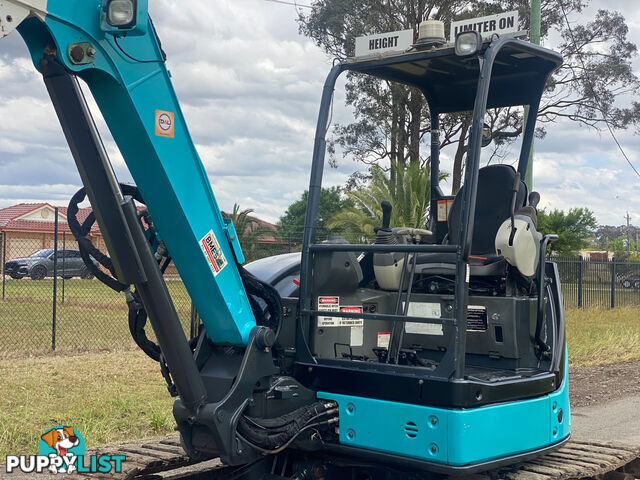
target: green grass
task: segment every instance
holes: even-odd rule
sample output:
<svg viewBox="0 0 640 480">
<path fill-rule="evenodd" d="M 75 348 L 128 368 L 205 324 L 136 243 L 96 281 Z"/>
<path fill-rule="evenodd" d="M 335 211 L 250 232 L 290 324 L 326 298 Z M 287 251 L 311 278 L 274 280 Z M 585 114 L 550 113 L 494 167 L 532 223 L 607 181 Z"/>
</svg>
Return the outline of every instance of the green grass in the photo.
<svg viewBox="0 0 640 480">
<path fill-rule="evenodd" d="M 614 309 L 571 309 L 566 312 L 566 323 L 569 360 L 572 367 L 592 366 L 631 361 L 640 359 L 640 307 L 621 307 Z"/>
<path fill-rule="evenodd" d="M 61 424 L 73 425 L 83 436 L 89 448 L 152 436 L 168 434 L 173 430 L 174 423 L 171 407 L 173 402 L 168 393 L 157 363 L 136 351 L 86 354 L 73 356 L 55 355 L 46 357 L 0 360 L 0 376 L 4 382 L 3 394 L 0 398 L 0 460 L 9 454 L 35 454 L 40 436 L 50 427 Z"/>
<path fill-rule="evenodd" d="M 61 282 L 58 282 L 58 296 L 56 330 L 56 349 L 61 351 L 76 350 L 120 350 L 134 347 L 128 328 L 126 303 L 123 294 L 114 292 L 96 280 L 73 279 L 65 281 L 65 300 L 63 304 Z M 38 354 L 50 351 L 52 336 L 52 280 L 35 281 L 24 279 L 19 281 L 6 281 L 6 300 L 0 300 L 0 358 L 24 354 Z M 190 299 L 182 282 L 169 280 L 167 284 L 186 331 L 188 333 L 190 318 Z"/>
<path fill-rule="evenodd" d="M 15 358 L 0 360 L 0 378 L 4 379 L 3 394 L 0 398 L 0 459 L 9 454 L 35 454 L 39 437 L 46 429 L 58 424 L 68 424 L 77 428 L 85 438 L 89 448 L 157 435 L 163 435 L 173 431 L 174 422 L 171 411 L 172 400 L 169 396 L 157 365 L 138 351 L 68 355 L 59 353 L 53 355 L 31 358 Z M 572 367 L 591 366 L 640 359 L 640 308 L 621 308 L 614 310 L 571 310 L 567 312 L 567 336 Z M 125 323 L 120 317 L 123 312 L 116 311 L 114 322 Z"/>
</svg>

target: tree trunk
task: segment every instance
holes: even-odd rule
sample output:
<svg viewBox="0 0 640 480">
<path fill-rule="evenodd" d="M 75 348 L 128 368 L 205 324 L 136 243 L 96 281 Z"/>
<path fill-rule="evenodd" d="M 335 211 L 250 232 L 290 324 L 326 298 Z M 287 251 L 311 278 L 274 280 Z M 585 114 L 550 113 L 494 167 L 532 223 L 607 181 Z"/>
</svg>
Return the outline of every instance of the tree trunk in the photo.
<svg viewBox="0 0 640 480">
<path fill-rule="evenodd" d="M 468 120 L 465 120 L 460 132 L 460 136 L 457 144 L 457 148 L 454 160 L 454 164 L 452 180 L 452 195 L 456 195 L 461 188 L 463 167 L 463 159 L 467 149 L 466 139 L 470 124 Z"/>
<path fill-rule="evenodd" d="M 412 89 L 410 98 L 409 107 L 410 120 L 409 127 L 409 157 L 411 165 L 420 164 L 420 139 L 422 104 L 423 94 L 416 89 Z"/>
<path fill-rule="evenodd" d="M 397 168 L 405 168 L 406 164 L 405 152 L 407 145 L 407 131 L 406 112 L 407 102 L 406 93 L 402 92 L 400 96 L 398 107 L 398 125 L 397 134 L 398 138 L 397 143 L 398 147 L 397 152 Z"/>
<path fill-rule="evenodd" d="M 390 155 L 391 159 L 390 172 L 390 179 L 393 184 L 396 180 L 396 170 L 398 163 L 398 122 L 399 113 L 398 96 L 396 89 L 392 87 L 392 119 L 390 137 Z"/>
</svg>

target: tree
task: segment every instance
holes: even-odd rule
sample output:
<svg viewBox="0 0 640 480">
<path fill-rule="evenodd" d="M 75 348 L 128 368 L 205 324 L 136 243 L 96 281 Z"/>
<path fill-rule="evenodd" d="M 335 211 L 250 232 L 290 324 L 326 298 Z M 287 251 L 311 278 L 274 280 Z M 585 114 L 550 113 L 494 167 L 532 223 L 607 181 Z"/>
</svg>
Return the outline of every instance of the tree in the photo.
<svg viewBox="0 0 640 480">
<path fill-rule="evenodd" d="M 395 180 L 388 177 L 382 168 L 376 164 L 371 167 L 371 178 L 368 187 L 346 192 L 347 197 L 353 202 L 353 206 L 340 211 L 329 220 L 328 224 L 329 228 L 341 228 L 349 240 L 361 243 L 373 235 L 373 228 L 382 224 L 381 202 L 385 200 L 389 201 L 393 207 L 390 227 L 400 226 L 415 228 L 427 228 L 430 200 L 430 174 L 428 168 L 424 168 L 417 164 L 410 164 L 406 167 L 396 168 Z M 443 173 L 442 178 L 447 176 Z"/>
<path fill-rule="evenodd" d="M 597 226 L 597 222 L 593 213 L 588 208 L 572 208 L 565 215 L 564 211 L 555 209 L 549 212 L 542 210 L 538 212 L 538 231 L 544 235 L 551 234 L 557 234 L 560 238 L 549 245 L 549 253 L 555 253 L 564 256 L 577 255 L 580 249 L 588 247 L 591 239 Z"/>
<path fill-rule="evenodd" d="M 605 128 L 608 124 L 615 128 L 627 128 L 640 125 L 640 105 L 634 102 L 625 107 L 616 106 L 616 100 L 639 90 L 640 80 L 632 71 L 631 60 L 636 53 L 636 46 L 627 40 L 628 29 L 620 13 L 600 10 L 594 20 L 584 25 L 570 25 L 566 19 L 573 13 L 580 13 L 590 0 L 542 0 L 542 36 L 546 37 L 551 30 L 558 31 L 562 40 L 559 47 L 565 58 L 565 63 L 548 84 L 539 114 L 542 123 L 564 118 L 579 122 L 595 129 Z M 329 143 L 330 164 L 336 166 L 339 154 L 369 164 L 390 165 L 390 180 L 395 179 L 395 166 L 402 168 L 411 163 L 427 164 L 429 158 L 420 153 L 430 132 L 429 111 L 423 96 L 417 90 L 364 76 L 350 73 L 346 86 L 346 102 L 353 110 L 355 122 L 345 125 L 336 125 Z M 354 54 L 356 36 L 410 28 L 417 32 L 420 21 L 428 18 L 443 20 L 446 25 L 452 20 L 516 9 L 520 10 L 521 28 L 528 28 L 529 14 L 529 0 L 396 0 L 315 0 L 310 14 L 299 13 L 300 32 L 313 39 L 330 56 L 341 60 Z M 444 115 L 441 122 L 440 148 L 452 145 L 455 150 L 452 189 L 454 194 L 460 189 L 471 120 L 468 114 Z M 508 145 L 522 133 L 522 114 L 520 108 L 503 108 L 487 113 L 495 142 L 492 158 L 505 156 Z M 545 135 L 544 128 L 538 128 L 537 136 Z"/>
<path fill-rule="evenodd" d="M 612 250 L 610 246 L 612 242 L 621 237 L 624 237 L 625 243 L 628 237 L 633 243 L 634 239 L 637 243 L 640 236 L 640 228 L 632 225 L 628 227 L 625 225 L 618 226 L 602 225 L 595 231 L 594 247 L 601 250 Z"/>
<path fill-rule="evenodd" d="M 342 188 L 335 186 L 328 188 L 322 188 L 319 205 L 319 217 L 317 227 L 321 235 L 330 230 L 327 226 L 327 220 L 334 216 L 339 211 L 352 205 L 351 201 L 342 197 Z M 278 224 L 281 228 L 283 235 L 291 235 L 297 240 L 301 240 L 304 229 L 309 192 L 305 190 L 300 199 L 292 203 L 287 209 L 285 213 L 279 220 Z"/>
<path fill-rule="evenodd" d="M 254 209 L 246 209 L 242 210 L 238 204 L 234 204 L 232 214 L 221 212 L 223 217 L 231 220 L 238 236 L 238 240 L 242 248 L 243 253 L 247 261 L 251 261 L 260 257 L 259 246 L 259 240 L 261 236 L 267 235 L 277 237 L 277 233 L 273 230 L 264 228 L 259 220 L 251 215 Z"/>
</svg>

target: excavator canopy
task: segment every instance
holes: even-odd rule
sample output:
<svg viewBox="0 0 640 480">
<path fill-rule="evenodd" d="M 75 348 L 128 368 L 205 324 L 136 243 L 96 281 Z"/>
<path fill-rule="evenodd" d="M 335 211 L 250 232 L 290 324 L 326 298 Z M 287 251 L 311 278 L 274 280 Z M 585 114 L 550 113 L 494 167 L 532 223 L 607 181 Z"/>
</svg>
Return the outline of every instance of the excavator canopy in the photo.
<svg viewBox="0 0 640 480">
<path fill-rule="evenodd" d="M 442 48 L 425 51 L 419 51 L 368 60 L 352 59 L 343 64 L 343 69 L 363 73 L 416 87 L 423 91 L 427 99 L 431 110 L 440 113 L 448 113 L 473 110 L 480 76 L 481 63 L 477 55 L 468 57 L 456 55 L 453 45 Z M 561 54 L 527 43 L 509 39 L 505 42 L 501 42 L 493 63 L 487 108 L 493 108 L 517 105 L 528 105 L 538 101 L 547 76 L 562 64 Z M 489 44 L 485 44 L 480 53 L 480 60 L 489 51 Z"/>
</svg>

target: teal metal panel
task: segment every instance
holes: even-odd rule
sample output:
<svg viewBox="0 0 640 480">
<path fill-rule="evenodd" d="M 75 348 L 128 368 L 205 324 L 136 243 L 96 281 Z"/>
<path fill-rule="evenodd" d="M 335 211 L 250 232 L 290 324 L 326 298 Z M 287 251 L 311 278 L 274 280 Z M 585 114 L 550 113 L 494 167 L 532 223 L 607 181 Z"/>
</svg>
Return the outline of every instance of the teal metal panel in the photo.
<svg viewBox="0 0 640 480">
<path fill-rule="evenodd" d="M 336 401 L 339 405 L 340 429 L 340 443 L 347 445 L 442 463 L 447 463 L 448 416 L 450 412 L 446 410 L 366 398 L 332 394 L 322 392 L 317 394 L 318 398 Z"/>
<path fill-rule="evenodd" d="M 148 17 L 146 35 L 119 37 L 103 32 L 100 27 L 100 0 L 49 0 L 45 24 L 36 19 L 28 19 L 19 29 L 31 52 L 37 68 L 46 44 L 56 47 L 59 60 L 87 83 L 131 172 L 153 217 L 158 230 L 164 240 L 211 339 L 217 343 L 246 345 L 251 331 L 256 324 L 248 299 L 234 261 L 234 249 L 239 260 L 243 259 L 235 233 L 230 235 L 214 197 L 208 177 L 193 143 Z M 96 50 L 95 60 L 87 65 L 74 65 L 67 56 L 69 45 L 79 42 L 89 42 Z M 173 131 L 170 135 L 159 129 L 159 117 L 168 113 Z M 209 248 L 216 253 L 208 256 L 203 245 L 211 231 L 215 238 Z"/>
<path fill-rule="evenodd" d="M 568 391 L 568 363 L 565 359 L 565 377 L 561 386 L 556 392 L 538 398 L 465 410 L 452 410 L 321 392 L 317 393 L 318 399 L 331 400 L 339 403 L 340 431 L 340 443 L 360 448 L 414 458 L 431 462 L 456 466 L 471 465 L 544 448 L 567 438 L 571 430 L 571 424 Z M 562 416 L 559 422 L 559 413 L 562 408 Z"/>
<path fill-rule="evenodd" d="M 538 449 L 549 444 L 549 395 L 535 399 L 468 410 L 449 412 L 448 462 L 452 465 L 466 465 Z"/>
</svg>

